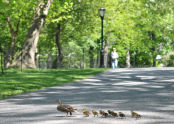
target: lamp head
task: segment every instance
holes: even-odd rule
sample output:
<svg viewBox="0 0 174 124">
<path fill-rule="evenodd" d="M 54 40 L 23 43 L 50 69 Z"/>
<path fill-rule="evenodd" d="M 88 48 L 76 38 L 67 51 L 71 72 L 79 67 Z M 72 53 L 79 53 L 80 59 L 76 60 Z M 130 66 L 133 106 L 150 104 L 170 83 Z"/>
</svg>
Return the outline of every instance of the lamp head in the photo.
<svg viewBox="0 0 174 124">
<path fill-rule="evenodd" d="M 105 12 L 105 8 L 101 7 L 98 12 L 99 12 L 100 17 L 103 18 L 104 18 Z"/>
</svg>

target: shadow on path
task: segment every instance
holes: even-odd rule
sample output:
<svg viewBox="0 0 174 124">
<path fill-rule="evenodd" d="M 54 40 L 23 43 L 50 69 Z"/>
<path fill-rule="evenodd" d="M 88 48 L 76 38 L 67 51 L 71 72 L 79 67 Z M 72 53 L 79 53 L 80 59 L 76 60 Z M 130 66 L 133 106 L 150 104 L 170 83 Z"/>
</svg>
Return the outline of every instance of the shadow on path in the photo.
<svg viewBox="0 0 174 124">
<path fill-rule="evenodd" d="M 87 123 L 101 123 L 105 124 L 109 123 L 111 124 L 116 122 L 121 123 L 145 123 L 147 124 L 174 123 L 173 114 L 174 116 L 174 77 L 173 79 L 174 72 L 174 68 L 133 68 L 131 69 L 123 69 L 109 70 L 104 73 L 76 82 L 60 86 L 45 89 L 34 92 L 24 94 L 15 96 L 5 100 L 0 100 L 0 119 L 2 124 L 11 124 L 18 123 L 22 124 L 33 123 L 60 123 L 64 124 L 68 123 L 74 123 L 78 124 Z M 126 119 L 114 118 L 108 118 L 92 117 L 92 115 L 88 118 L 83 117 L 80 110 L 84 108 L 99 110 L 101 109 L 107 111 L 108 109 L 113 110 L 116 112 L 122 111 L 127 115 Z M 64 104 L 69 104 L 79 109 L 79 113 L 73 113 L 73 117 L 64 118 L 65 113 L 57 112 L 56 108 L 57 104 L 55 101 L 60 98 Z M 137 120 L 130 117 L 130 110 L 135 110 L 143 116 L 142 118 Z"/>
</svg>

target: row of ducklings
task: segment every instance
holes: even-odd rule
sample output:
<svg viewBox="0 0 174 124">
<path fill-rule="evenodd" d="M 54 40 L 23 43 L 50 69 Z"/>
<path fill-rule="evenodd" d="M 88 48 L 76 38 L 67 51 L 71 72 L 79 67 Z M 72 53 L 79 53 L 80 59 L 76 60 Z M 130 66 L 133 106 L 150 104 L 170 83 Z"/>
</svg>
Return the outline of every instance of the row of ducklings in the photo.
<svg viewBox="0 0 174 124">
<path fill-rule="evenodd" d="M 62 112 L 66 113 L 66 116 L 68 116 L 68 112 L 71 116 L 73 114 L 71 113 L 77 111 L 77 109 L 69 105 L 66 105 L 62 104 L 61 100 L 60 99 L 55 101 L 60 105 L 57 106 L 57 110 Z M 102 110 L 99 110 L 99 114 L 103 117 L 108 117 L 110 115 L 114 117 L 118 117 L 118 116 L 122 118 L 125 118 L 126 117 L 124 113 L 120 112 L 117 114 L 116 112 L 109 110 L 108 109 L 108 113 Z M 139 118 L 141 118 L 141 115 L 136 112 L 132 111 L 131 112 L 132 117 Z M 91 114 L 89 110 L 85 109 L 82 110 L 82 111 L 85 116 L 89 116 Z M 94 110 L 92 110 L 92 114 L 95 116 L 98 116 L 98 112 Z"/>
<path fill-rule="evenodd" d="M 95 111 L 96 110 L 92 110 L 92 114 L 95 116 L 93 117 L 98 116 L 99 113 L 101 116 L 101 117 L 105 117 L 105 118 L 110 116 L 115 117 L 127 118 L 126 117 L 126 116 L 123 112 L 119 112 L 118 115 L 116 112 L 109 110 L 107 111 L 109 112 L 102 111 L 104 110 L 99 110 L 99 112 Z M 132 117 L 139 118 L 141 118 L 141 115 L 136 112 L 135 112 L 131 110 L 130 112 Z M 88 118 L 91 113 L 90 111 L 86 109 L 82 109 L 82 111 L 83 115 L 87 116 Z"/>
</svg>

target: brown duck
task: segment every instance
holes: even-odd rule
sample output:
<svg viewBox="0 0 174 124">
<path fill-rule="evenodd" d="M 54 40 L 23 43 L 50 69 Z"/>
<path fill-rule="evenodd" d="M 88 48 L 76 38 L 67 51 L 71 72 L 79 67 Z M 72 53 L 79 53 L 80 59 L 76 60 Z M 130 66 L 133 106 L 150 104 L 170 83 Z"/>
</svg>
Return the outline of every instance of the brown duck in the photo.
<svg viewBox="0 0 174 124">
<path fill-rule="evenodd" d="M 84 109 L 82 109 L 83 115 L 86 115 L 84 116 L 89 117 L 89 114 L 92 114 L 88 111 L 90 110 Z"/>
<path fill-rule="evenodd" d="M 71 116 L 73 111 L 74 113 L 77 109 L 69 105 L 62 105 L 62 103 L 60 99 L 55 101 L 60 104 L 57 106 L 57 110 L 63 112 L 68 113 L 64 116 L 67 117 L 68 115 L 69 112 Z"/>
<path fill-rule="evenodd" d="M 141 115 L 131 110 L 131 113 L 132 117 L 139 118 L 141 118 Z"/>
<path fill-rule="evenodd" d="M 94 110 L 92 110 L 92 112 L 95 118 L 95 116 L 98 116 L 98 112 Z"/>
</svg>

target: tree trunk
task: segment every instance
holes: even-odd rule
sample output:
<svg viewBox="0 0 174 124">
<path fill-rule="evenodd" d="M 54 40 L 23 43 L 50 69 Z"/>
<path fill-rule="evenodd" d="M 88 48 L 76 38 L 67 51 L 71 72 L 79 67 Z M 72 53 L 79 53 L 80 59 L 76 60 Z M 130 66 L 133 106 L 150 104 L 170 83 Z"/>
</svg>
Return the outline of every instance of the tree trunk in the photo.
<svg viewBox="0 0 174 124">
<path fill-rule="evenodd" d="M 129 68 L 130 68 L 130 52 L 128 48 L 126 55 L 126 67 Z"/>
<path fill-rule="evenodd" d="M 154 56 L 153 59 L 153 67 L 156 67 L 156 56 Z"/>
<path fill-rule="evenodd" d="M 104 54 L 104 67 L 108 67 L 108 55 L 109 41 L 109 37 L 111 32 L 110 31 L 107 33 L 107 37 L 105 41 Z"/>
<path fill-rule="evenodd" d="M 83 61 L 82 67 L 85 68 L 85 51 L 83 47 L 82 49 L 83 53 L 82 57 L 82 61 Z"/>
<path fill-rule="evenodd" d="M 56 60 L 56 67 L 60 68 L 60 67 L 64 66 L 62 64 L 63 56 L 62 47 L 61 46 L 60 39 L 61 25 L 59 24 L 57 25 L 56 36 L 56 44 L 58 48 L 58 58 Z"/>
<path fill-rule="evenodd" d="M 1 73 L 4 74 L 3 61 L 3 52 L 2 47 L 0 42 L 0 61 L 1 59 L 0 63 L 1 69 Z"/>
<path fill-rule="evenodd" d="M 52 67 L 52 55 L 50 54 L 48 54 L 47 67 L 49 69 L 53 68 Z"/>
<path fill-rule="evenodd" d="M 152 48 L 152 53 L 153 61 L 153 65 L 151 66 L 156 67 L 156 49 L 153 45 Z M 156 36 L 154 32 L 153 31 L 149 31 L 150 39 L 155 42 L 156 40 Z"/>
<path fill-rule="evenodd" d="M 18 56 L 16 60 L 11 66 L 13 67 L 17 67 L 21 65 L 22 65 L 23 69 L 24 68 L 36 68 L 35 59 L 35 54 L 40 33 L 45 21 L 45 19 L 48 13 L 48 11 L 53 0 L 48 0 L 48 2 L 46 3 L 41 3 L 39 4 L 35 14 L 35 16 L 31 25 L 28 31 L 28 35 L 27 36 L 21 52 Z M 21 63 L 22 61 L 22 64 Z"/>
<path fill-rule="evenodd" d="M 153 67 L 156 67 L 156 48 L 154 47 L 152 48 L 153 58 Z M 156 40 L 156 36 L 154 32 L 152 32 L 151 36 L 151 40 L 155 41 Z"/>
<path fill-rule="evenodd" d="M 36 54 L 35 59 L 35 61 L 36 67 L 40 68 L 40 64 L 39 57 L 40 59 L 40 54 Z"/>
<path fill-rule="evenodd" d="M 100 65 L 100 50 L 98 48 L 97 53 L 97 58 L 96 63 L 96 67 L 99 67 Z"/>
<path fill-rule="evenodd" d="M 136 50 L 133 56 L 133 66 L 134 68 L 138 65 L 136 65 L 137 55 L 138 51 Z"/>
<path fill-rule="evenodd" d="M 90 64 L 90 68 L 94 68 L 94 56 L 93 52 L 94 48 L 93 46 L 90 46 L 89 50 L 89 54 Z"/>
<path fill-rule="evenodd" d="M 151 66 L 156 67 L 156 48 L 152 48 L 152 56 L 153 64 L 152 62 L 153 65 Z"/>
<path fill-rule="evenodd" d="M 10 30 L 10 31 L 12 38 L 11 44 L 9 49 L 6 53 L 5 58 L 6 62 L 5 60 L 5 67 L 7 67 L 11 64 L 12 64 L 13 59 L 14 59 L 15 50 L 17 35 L 18 34 L 20 19 L 18 22 L 16 26 L 16 30 L 14 29 L 11 23 L 10 17 L 8 17 L 7 20 Z"/>
</svg>

